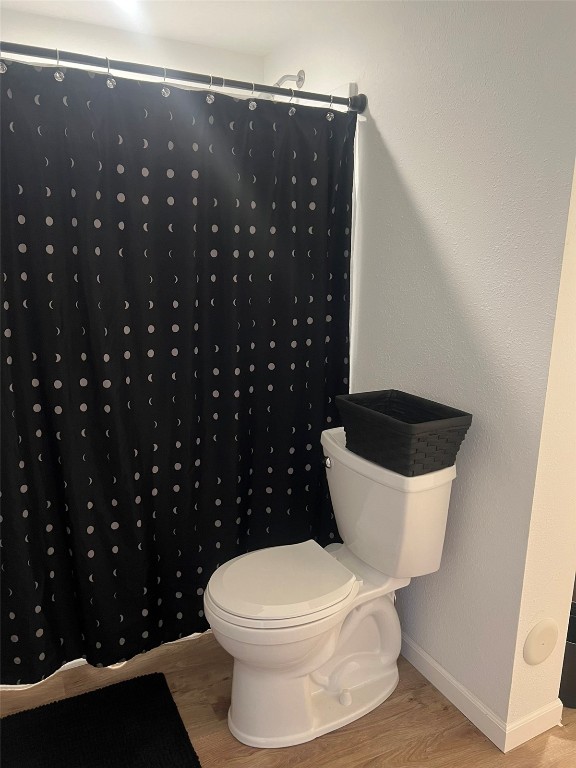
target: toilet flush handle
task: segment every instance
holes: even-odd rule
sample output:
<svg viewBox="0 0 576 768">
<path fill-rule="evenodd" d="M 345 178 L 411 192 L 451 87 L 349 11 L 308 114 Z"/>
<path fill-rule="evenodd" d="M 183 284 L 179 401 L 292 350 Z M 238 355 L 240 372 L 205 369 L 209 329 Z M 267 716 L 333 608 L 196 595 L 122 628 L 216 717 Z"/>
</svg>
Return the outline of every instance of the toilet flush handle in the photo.
<svg viewBox="0 0 576 768">
<path fill-rule="evenodd" d="M 324 457 L 324 462 L 323 462 L 326 469 L 330 469 L 332 465 L 332 463 L 330 457 Z"/>
</svg>

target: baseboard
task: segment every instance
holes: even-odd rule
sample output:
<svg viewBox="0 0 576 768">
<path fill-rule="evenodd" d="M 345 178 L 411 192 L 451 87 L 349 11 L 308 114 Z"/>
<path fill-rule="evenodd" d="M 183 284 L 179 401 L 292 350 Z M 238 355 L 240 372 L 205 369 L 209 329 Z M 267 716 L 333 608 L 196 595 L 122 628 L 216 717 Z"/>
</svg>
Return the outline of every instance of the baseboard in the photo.
<svg viewBox="0 0 576 768">
<path fill-rule="evenodd" d="M 562 702 L 557 699 L 544 707 L 515 722 L 507 723 L 490 710 L 486 705 L 453 677 L 425 651 L 407 635 L 403 635 L 402 655 L 448 699 L 486 736 L 503 752 L 507 752 L 560 723 L 562 715 Z"/>
</svg>

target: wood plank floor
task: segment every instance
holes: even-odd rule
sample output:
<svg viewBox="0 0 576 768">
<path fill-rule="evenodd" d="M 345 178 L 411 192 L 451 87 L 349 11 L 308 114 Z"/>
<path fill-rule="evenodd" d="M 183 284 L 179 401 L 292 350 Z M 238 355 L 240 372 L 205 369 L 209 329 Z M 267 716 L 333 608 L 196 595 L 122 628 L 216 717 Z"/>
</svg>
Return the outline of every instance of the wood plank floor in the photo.
<svg viewBox="0 0 576 768">
<path fill-rule="evenodd" d="M 139 675 L 159 671 L 164 672 L 185 725 L 204 768 L 239 767 L 264 768 L 292 768 L 296 766 L 343 768 L 515 768 L 576 768 L 576 710 L 564 709 L 564 727 L 557 727 L 504 755 L 406 661 L 400 658 L 400 683 L 394 694 L 374 711 L 351 724 L 306 744 L 275 750 L 259 750 L 242 745 L 230 735 L 226 723 L 231 685 L 232 661 L 209 633 L 198 638 L 166 645 L 114 668 L 96 669 L 87 665 L 60 672 L 36 686 L 24 690 L 3 692 L 1 696 L 2 716 L 115 683 Z"/>
</svg>

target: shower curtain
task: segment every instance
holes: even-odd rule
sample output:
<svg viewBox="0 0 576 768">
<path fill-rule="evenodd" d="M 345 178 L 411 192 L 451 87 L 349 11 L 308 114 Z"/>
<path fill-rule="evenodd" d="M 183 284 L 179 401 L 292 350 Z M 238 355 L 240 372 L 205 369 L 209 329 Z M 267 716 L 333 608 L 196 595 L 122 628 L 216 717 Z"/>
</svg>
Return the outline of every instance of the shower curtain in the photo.
<svg viewBox="0 0 576 768">
<path fill-rule="evenodd" d="M 71 659 L 83 657 L 95 665 L 107 665 L 206 628 L 201 594 L 216 566 L 248 550 L 315 538 L 324 544 L 337 536 L 322 467 L 320 430 L 339 424 L 333 396 L 348 390 L 349 257 L 355 115 L 264 100 L 238 99 L 212 91 L 193 91 L 70 69 L 56 79 L 54 69 L 13 63 L 1 74 L 3 311 L 2 397 L 2 682 L 38 682 Z"/>
</svg>

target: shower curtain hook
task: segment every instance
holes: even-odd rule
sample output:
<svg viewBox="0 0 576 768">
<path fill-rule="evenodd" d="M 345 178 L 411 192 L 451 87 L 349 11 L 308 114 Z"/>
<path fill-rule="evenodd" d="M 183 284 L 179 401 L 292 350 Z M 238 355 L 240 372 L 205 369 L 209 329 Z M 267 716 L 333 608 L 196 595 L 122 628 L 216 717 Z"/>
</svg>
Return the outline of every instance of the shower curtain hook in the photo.
<svg viewBox="0 0 576 768">
<path fill-rule="evenodd" d="M 213 94 L 209 92 L 206 96 L 206 102 L 210 104 L 214 102 L 215 98 Z M 214 76 L 210 75 L 210 78 L 209 91 L 212 87 L 213 81 L 213 77 Z"/>
<path fill-rule="evenodd" d="M 293 116 L 295 114 L 296 110 L 294 106 L 290 106 L 289 110 L 288 111 L 289 116 Z M 291 87 L 290 89 L 291 93 L 291 96 L 288 103 L 291 104 L 292 101 L 294 97 L 294 91 Z"/>
<path fill-rule="evenodd" d="M 252 87 L 251 100 L 249 101 L 249 105 L 248 105 L 250 110 L 255 110 L 257 107 L 257 102 L 254 100 L 255 84 L 256 83 L 252 82 Z"/>
<path fill-rule="evenodd" d="M 107 67 L 107 72 L 108 76 L 106 80 L 106 84 L 108 88 L 112 89 L 116 87 L 116 83 L 115 79 L 111 76 L 110 65 L 110 61 L 108 57 L 106 57 Z"/>
<path fill-rule="evenodd" d="M 61 82 L 63 81 L 65 77 L 64 72 L 60 68 L 60 57 L 59 50 L 60 49 L 56 48 L 56 60 L 57 58 L 56 64 L 57 68 L 54 73 L 54 77 L 56 81 Z"/>
<path fill-rule="evenodd" d="M 161 90 L 161 92 L 164 97 L 168 97 L 170 94 L 170 89 L 166 84 L 166 69 L 165 67 L 163 68 L 164 72 L 164 77 L 163 82 L 164 84 Z"/>
<path fill-rule="evenodd" d="M 334 118 L 334 113 L 330 110 L 332 110 L 332 107 L 333 97 L 331 93 L 330 98 L 329 111 L 327 112 L 326 119 L 331 122 Z"/>
</svg>

